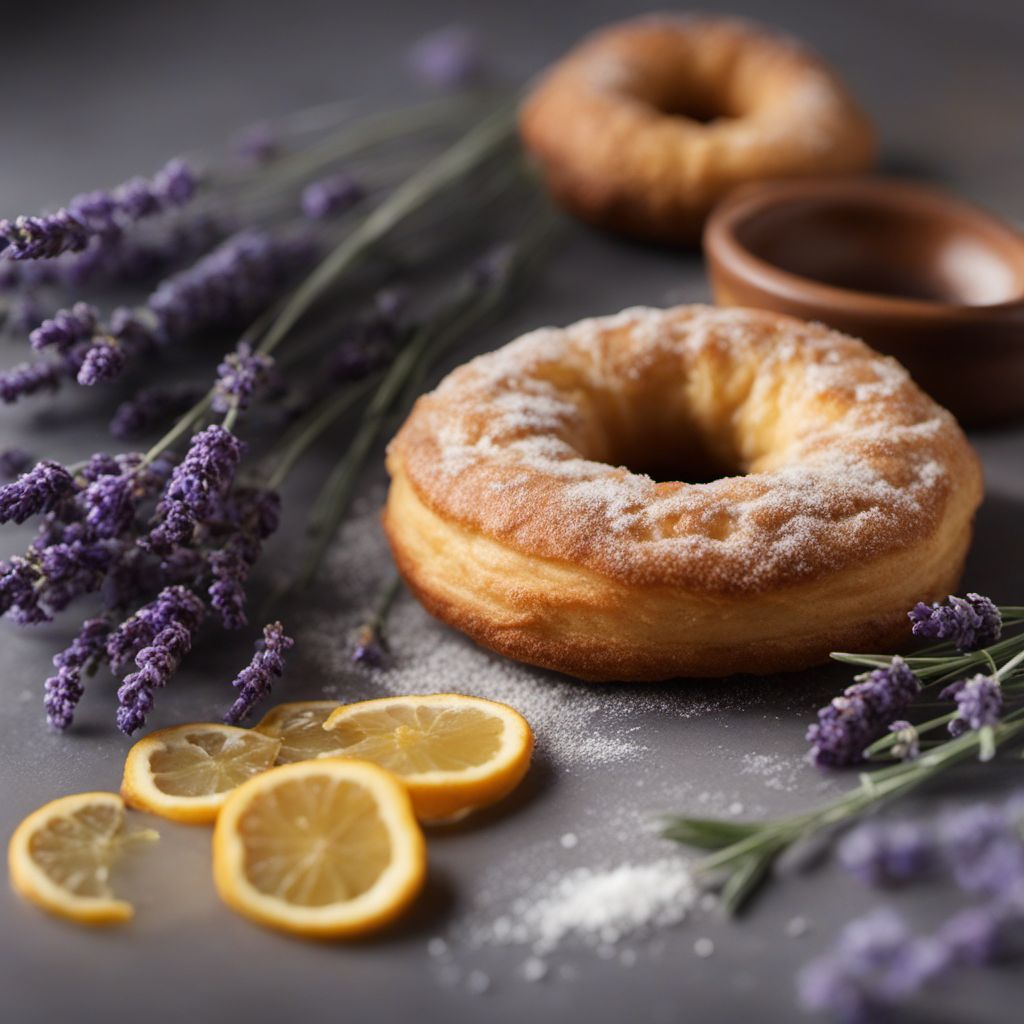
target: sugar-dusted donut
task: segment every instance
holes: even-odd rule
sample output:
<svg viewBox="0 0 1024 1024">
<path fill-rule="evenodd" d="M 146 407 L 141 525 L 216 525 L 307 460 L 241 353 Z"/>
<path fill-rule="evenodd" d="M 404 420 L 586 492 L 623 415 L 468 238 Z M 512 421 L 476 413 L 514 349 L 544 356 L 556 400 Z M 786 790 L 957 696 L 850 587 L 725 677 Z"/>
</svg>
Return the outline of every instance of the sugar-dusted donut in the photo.
<svg viewBox="0 0 1024 1024">
<path fill-rule="evenodd" d="M 551 191 L 569 210 L 600 226 L 649 239 L 687 242 L 696 239 L 709 209 L 732 187 L 751 180 L 860 171 L 872 164 L 875 146 L 870 125 L 830 68 L 795 40 L 746 20 L 667 14 L 639 18 L 606 28 L 588 38 L 548 72 L 524 103 L 519 123 L 526 146 L 536 155 Z"/>
<path fill-rule="evenodd" d="M 640 308 L 558 329 L 543 328 L 457 369 L 418 402 L 389 448 L 390 489 L 383 521 L 402 576 L 428 610 L 485 646 L 516 659 L 592 680 L 639 680 L 792 670 L 823 662 L 832 649 L 883 649 L 909 637 L 907 611 L 916 601 L 938 599 L 955 590 L 983 490 L 978 461 L 953 418 L 919 390 L 899 364 L 826 327 L 760 311 L 685 306 L 667 310 Z"/>
</svg>

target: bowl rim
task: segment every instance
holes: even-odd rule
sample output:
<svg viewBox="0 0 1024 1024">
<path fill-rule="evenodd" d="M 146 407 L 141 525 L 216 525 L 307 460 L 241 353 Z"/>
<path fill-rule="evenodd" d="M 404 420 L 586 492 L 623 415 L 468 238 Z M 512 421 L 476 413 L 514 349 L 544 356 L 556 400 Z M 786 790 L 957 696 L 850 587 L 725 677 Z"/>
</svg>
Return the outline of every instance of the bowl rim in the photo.
<svg viewBox="0 0 1024 1024">
<path fill-rule="evenodd" d="M 797 178 L 768 180 L 744 185 L 728 194 L 713 210 L 704 229 L 703 246 L 708 259 L 760 289 L 793 302 L 868 316 L 898 317 L 917 320 L 928 319 L 989 320 L 1011 314 L 1024 314 L 1024 281 L 1018 295 L 995 303 L 976 304 L 890 295 L 832 285 L 784 269 L 756 254 L 739 241 L 738 228 L 750 218 L 772 207 L 803 201 L 855 199 L 872 203 L 881 209 L 908 202 L 936 216 L 952 217 L 977 229 L 977 234 L 996 235 L 1021 252 L 1021 274 L 1024 276 L 1024 234 L 983 208 L 933 186 L 901 179 L 877 176 L 842 176 L 831 178 Z"/>
</svg>

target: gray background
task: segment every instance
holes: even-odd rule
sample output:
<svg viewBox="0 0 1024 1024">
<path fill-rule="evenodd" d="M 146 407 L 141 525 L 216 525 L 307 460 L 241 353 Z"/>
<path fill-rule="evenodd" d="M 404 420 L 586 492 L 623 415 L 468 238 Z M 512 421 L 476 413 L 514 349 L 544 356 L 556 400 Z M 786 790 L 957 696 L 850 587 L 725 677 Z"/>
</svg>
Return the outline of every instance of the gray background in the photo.
<svg viewBox="0 0 1024 1024">
<path fill-rule="evenodd" d="M 81 932 L 0 895 L 0 996 L 3 1019 L 29 1022 L 73 1015 L 82 1021 L 247 1019 L 255 1022 L 351 1019 L 493 1020 L 692 1021 L 794 1019 L 791 974 L 852 915 L 876 899 L 831 867 L 780 881 L 740 923 L 687 922 L 628 971 L 583 951 L 562 956 L 578 970 L 576 980 L 527 985 L 514 976 L 522 956 L 509 951 L 483 954 L 471 965 L 487 971 L 493 988 L 483 997 L 441 981 L 425 950 L 427 938 L 455 930 L 488 870 L 571 829 L 585 838 L 578 862 L 657 857 L 665 848 L 648 834 L 603 828 L 613 809 L 630 806 L 639 820 L 663 806 L 699 812 L 699 793 L 710 791 L 772 815 L 808 805 L 839 785 L 805 768 L 785 790 L 739 772 L 742 755 L 756 751 L 792 763 L 803 750 L 802 732 L 815 707 L 843 684 L 844 672 L 833 668 L 780 679 L 662 687 L 629 709 L 630 693 L 613 687 L 602 692 L 625 728 L 640 730 L 648 751 L 643 761 L 563 773 L 542 748 L 523 792 L 483 821 L 434 837 L 430 886 L 409 921 L 372 943 L 339 947 L 302 944 L 253 928 L 217 905 L 209 882 L 207 836 L 164 824 L 160 849 L 128 872 L 140 913 L 131 928 L 109 933 Z M 459 20 L 481 29 L 500 68 L 519 79 L 537 71 L 591 26 L 641 8 L 616 2 L 417 3 L 386 0 L 355 4 L 291 0 L 287 3 L 2 5 L 0 210 L 9 215 L 155 166 L 170 153 L 218 141 L 246 122 L 338 96 L 363 95 L 385 102 L 413 94 L 401 60 L 406 45 L 425 30 Z M 787 2 L 728 5 L 787 27 L 815 44 L 837 65 L 879 123 L 888 166 L 937 180 L 1011 218 L 1024 219 L 1024 6 L 1016 3 L 893 0 L 883 3 Z M 115 786 L 125 743 L 110 727 L 110 698 L 85 700 L 79 729 L 59 738 L 42 727 L 39 700 L 49 658 L 71 626 L 2 634 L 5 691 L 0 706 L 0 831 L 5 835 L 33 807 L 64 792 Z M 613 242 L 576 229 L 556 268 L 502 330 L 475 340 L 473 348 L 487 350 L 526 326 L 612 311 L 630 303 L 699 300 L 708 296 L 698 259 Z M 989 488 L 965 584 L 1019 604 L 1024 566 L 1024 431 L 1003 430 L 974 438 L 985 463 Z M 102 415 L 40 404 L 3 412 L 0 439 L 69 458 L 102 445 Z M 217 714 L 226 680 L 247 656 L 248 638 L 233 644 L 202 644 L 153 721 L 159 725 Z M 927 1020 L 1018 1021 L 1022 984 L 1011 969 L 969 975 L 921 1005 Z M 297 698 L 320 694 L 323 667 L 298 653 L 281 694 Z M 954 906 L 952 893 L 928 888 L 899 900 L 923 924 Z M 995 772 L 966 770 L 955 793 L 972 797 L 993 783 Z M 785 923 L 799 913 L 812 923 L 805 939 L 785 938 Z M 701 935 L 716 940 L 714 957 L 696 959 L 692 942 Z M 1015 766 L 999 776 L 1006 783 L 1021 774 Z M 729 702 L 713 710 L 725 687 Z"/>
</svg>

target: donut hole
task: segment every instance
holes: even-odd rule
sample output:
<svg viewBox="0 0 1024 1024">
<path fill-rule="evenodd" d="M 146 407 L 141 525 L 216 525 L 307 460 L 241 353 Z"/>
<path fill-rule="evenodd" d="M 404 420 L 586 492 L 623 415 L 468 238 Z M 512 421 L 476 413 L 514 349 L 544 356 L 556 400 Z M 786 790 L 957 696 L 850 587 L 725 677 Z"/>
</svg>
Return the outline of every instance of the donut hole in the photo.
<svg viewBox="0 0 1024 1024">
<path fill-rule="evenodd" d="M 722 478 L 746 475 L 750 468 L 748 461 L 740 453 L 737 439 L 728 421 L 722 422 L 702 406 L 686 388 L 669 387 L 664 376 L 659 384 L 639 388 L 627 397 L 607 395 L 593 396 L 590 405 L 593 426 L 600 427 L 590 436 L 601 439 L 589 444 L 578 445 L 584 457 L 626 469 L 659 482 L 709 483 Z"/>
</svg>

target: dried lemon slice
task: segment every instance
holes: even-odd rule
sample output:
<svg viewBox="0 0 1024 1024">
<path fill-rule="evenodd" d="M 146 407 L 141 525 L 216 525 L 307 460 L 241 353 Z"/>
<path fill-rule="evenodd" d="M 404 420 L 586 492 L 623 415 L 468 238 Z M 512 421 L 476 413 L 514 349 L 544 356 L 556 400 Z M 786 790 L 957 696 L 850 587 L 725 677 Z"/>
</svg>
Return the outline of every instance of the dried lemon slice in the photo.
<svg viewBox="0 0 1024 1024">
<path fill-rule="evenodd" d="M 91 792 L 64 797 L 50 802 L 28 816 L 13 833 L 8 850 L 9 869 L 13 887 L 24 897 L 47 911 L 85 924 L 102 925 L 119 923 L 132 918 L 134 911 L 130 902 L 114 897 L 109 884 L 110 869 L 130 842 L 155 840 L 159 836 L 152 829 L 124 832 L 124 803 L 118 795 L 105 792 Z"/>
<path fill-rule="evenodd" d="M 530 726 L 518 712 L 504 704 L 456 694 L 383 698 L 339 707 L 323 726 L 333 736 L 344 755 L 368 760 L 398 775 L 407 786 L 418 816 L 425 821 L 448 820 L 497 801 L 516 788 L 528 770 L 534 741 Z"/>
<path fill-rule="evenodd" d="M 218 818 L 214 833 L 214 880 L 221 898 L 234 909 L 259 923 L 307 937 L 336 938 L 362 934 L 383 926 L 400 914 L 422 888 L 426 865 L 426 846 L 406 791 L 399 781 L 375 765 L 356 760 L 331 758 L 306 761 L 278 767 L 248 781 L 230 794 Z"/>
<path fill-rule="evenodd" d="M 159 730 L 142 739 L 131 748 L 125 762 L 121 793 L 128 805 L 180 822 L 200 824 L 212 822 L 230 791 L 244 781 L 274 765 L 281 741 L 250 730 L 214 723 L 196 723 Z"/>
<path fill-rule="evenodd" d="M 256 731 L 279 740 L 282 744 L 277 756 L 277 764 L 286 764 L 323 756 L 330 756 L 338 754 L 338 745 L 334 738 L 323 729 L 324 722 L 339 706 L 338 701 L 306 701 L 285 703 L 270 709 L 260 722 L 252 728 Z"/>
</svg>

